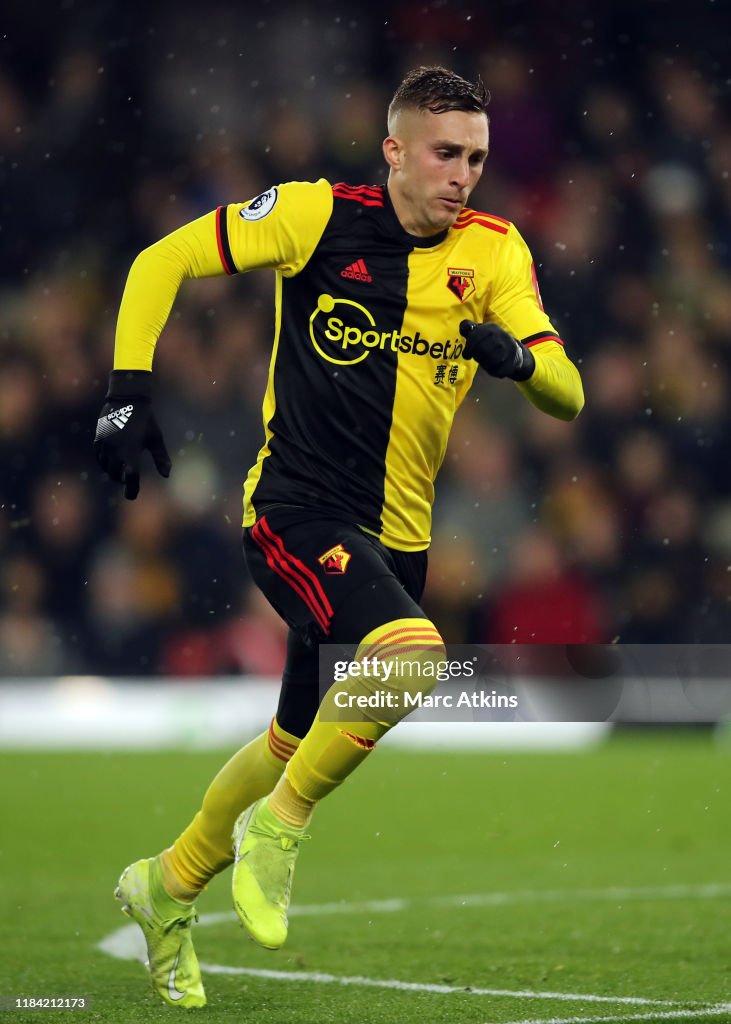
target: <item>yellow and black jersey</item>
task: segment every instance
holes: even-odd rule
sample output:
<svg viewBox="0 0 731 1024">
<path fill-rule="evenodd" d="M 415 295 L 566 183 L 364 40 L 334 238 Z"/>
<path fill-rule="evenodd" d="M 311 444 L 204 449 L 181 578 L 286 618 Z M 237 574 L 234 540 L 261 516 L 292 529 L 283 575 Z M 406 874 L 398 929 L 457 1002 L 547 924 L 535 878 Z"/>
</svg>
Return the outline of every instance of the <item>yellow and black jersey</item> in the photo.
<svg viewBox="0 0 731 1024">
<path fill-rule="evenodd" d="M 443 459 L 453 418 L 473 380 L 478 364 L 463 358 L 464 340 L 457 329 L 462 319 L 496 322 L 533 349 L 537 366 L 530 381 L 517 385 L 536 406 L 564 419 L 576 415 L 583 401 L 579 376 L 542 307 L 531 255 L 514 225 L 499 217 L 464 208 L 452 228 L 428 239 L 408 234 L 397 219 L 385 186 L 353 186 L 294 182 L 274 187 L 248 203 L 227 205 L 170 235 L 137 258 L 148 266 L 132 270 L 120 312 L 115 357 L 116 368 L 150 368 L 156 340 L 182 278 L 268 267 L 276 271 L 275 338 L 263 411 L 265 440 L 244 487 L 244 525 L 252 525 L 261 509 L 280 503 L 305 506 L 348 519 L 381 538 L 388 547 L 415 551 L 429 546 L 433 483 Z M 152 269 L 158 286 L 154 300 L 143 293 Z"/>
</svg>

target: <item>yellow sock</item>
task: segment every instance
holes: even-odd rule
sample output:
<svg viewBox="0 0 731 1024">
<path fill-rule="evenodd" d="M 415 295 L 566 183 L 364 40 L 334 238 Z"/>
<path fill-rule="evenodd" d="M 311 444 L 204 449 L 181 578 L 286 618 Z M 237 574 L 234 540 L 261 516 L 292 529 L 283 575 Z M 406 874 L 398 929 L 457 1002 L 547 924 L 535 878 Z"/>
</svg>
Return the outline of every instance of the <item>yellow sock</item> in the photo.
<svg viewBox="0 0 731 1024">
<path fill-rule="evenodd" d="M 233 861 L 231 838 L 233 826 L 239 814 L 263 795 L 270 793 L 278 781 L 289 759 L 298 747 L 299 739 L 281 728 L 274 717 L 268 731 L 257 737 L 235 754 L 218 773 L 207 790 L 200 811 L 171 847 L 162 852 L 160 860 L 165 888 L 172 897 L 191 902 L 212 877 Z"/>
<path fill-rule="evenodd" d="M 289 781 L 285 772 L 277 783 L 267 802 L 271 811 L 281 820 L 290 825 L 297 828 L 303 828 L 308 825 L 311 818 L 314 806 L 314 801 L 302 797 L 294 788 Z"/>
<path fill-rule="evenodd" d="M 364 713 L 360 721 L 341 721 L 337 719 L 345 713 L 338 711 L 333 703 L 334 686 L 319 709 L 316 719 L 287 766 L 287 782 L 303 800 L 317 802 L 338 786 L 364 761 L 381 737 L 409 711 L 401 710 L 385 715 L 382 709 Z M 355 661 L 376 657 L 381 663 L 402 661 L 421 664 L 425 660 L 437 661 L 444 659 L 444 644 L 434 625 L 425 618 L 406 618 L 390 622 L 374 630 L 363 639 L 356 652 Z M 369 689 L 390 690 L 398 694 L 419 689 L 424 693 L 433 687 L 436 678 L 421 679 L 416 672 L 413 677 L 395 672 L 389 678 L 388 684 L 368 682 L 362 678 L 354 680 L 353 690 L 367 693 Z"/>
</svg>

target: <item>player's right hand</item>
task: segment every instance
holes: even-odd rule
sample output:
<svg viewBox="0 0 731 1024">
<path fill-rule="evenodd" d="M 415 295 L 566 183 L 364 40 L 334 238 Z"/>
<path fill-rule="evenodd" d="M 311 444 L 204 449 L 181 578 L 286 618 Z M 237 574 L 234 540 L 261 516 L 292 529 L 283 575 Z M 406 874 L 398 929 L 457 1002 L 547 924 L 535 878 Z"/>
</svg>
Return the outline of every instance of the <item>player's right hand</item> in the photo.
<svg viewBox="0 0 731 1024">
<path fill-rule="evenodd" d="M 168 477 L 171 469 L 171 461 L 159 426 L 151 408 L 151 395 L 152 375 L 150 371 L 138 370 L 114 370 L 110 375 L 106 401 L 99 416 L 93 447 L 98 464 L 114 481 L 124 484 L 124 497 L 133 501 L 139 493 L 140 457 L 145 449 L 149 450 L 158 471 L 163 477 Z"/>
<path fill-rule="evenodd" d="M 498 325 L 490 322 L 479 324 L 469 320 L 463 320 L 459 327 L 460 333 L 467 339 L 463 352 L 465 358 L 474 359 L 490 375 L 499 378 L 509 378 L 516 381 L 525 381 L 531 377 L 535 368 L 535 358 L 528 348 Z"/>
</svg>

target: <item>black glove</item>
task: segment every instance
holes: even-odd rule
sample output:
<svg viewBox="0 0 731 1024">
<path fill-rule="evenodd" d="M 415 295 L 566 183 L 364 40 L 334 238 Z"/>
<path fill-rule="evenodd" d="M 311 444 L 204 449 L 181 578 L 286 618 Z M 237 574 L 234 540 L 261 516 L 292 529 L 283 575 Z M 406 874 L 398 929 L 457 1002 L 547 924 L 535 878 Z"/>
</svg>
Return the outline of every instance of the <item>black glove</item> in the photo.
<svg viewBox="0 0 731 1024">
<path fill-rule="evenodd" d="M 160 474 L 168 478 L 171 468 L 171 462 L 158 424 L 151 410 L 152 372 L 139 370 L 113 370 L 110 375 L 106 400 L 99 417 L 93 447 L 98 464 L 114 481 L 125 484 L 124 497 L 133 501 L 139 493 L 139 462 L 143 449 L 148 449 Z"/>
<path fill-rule="evenodd" d="M 472 321 L 463 320 L 459 328 L 460 332 L 466 339 L 463 355 L 476 361 L 489 374 L 498 378 L 509 378 L 516 381 L 525 381 L 531 377 L 535 368 L 535 359 L 530 350 L 498 325 L 491 323 L 478 324 Z"/>
</svg>

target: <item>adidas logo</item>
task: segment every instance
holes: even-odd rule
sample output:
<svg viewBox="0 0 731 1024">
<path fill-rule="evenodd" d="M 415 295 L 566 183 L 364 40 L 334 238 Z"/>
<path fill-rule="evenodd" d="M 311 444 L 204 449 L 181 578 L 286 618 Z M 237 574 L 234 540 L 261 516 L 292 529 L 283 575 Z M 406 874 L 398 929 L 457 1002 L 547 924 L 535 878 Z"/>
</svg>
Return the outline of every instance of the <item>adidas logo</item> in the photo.
<svg viewBox="0 0 731 1024">
<path fill-rule="evenodd" d="M 127 423 L 133 411 L 133 405 L 129 405 L 127 406 L 108 414 L 107 419 L 119 429 L 122 430 Z"/>
<path fill-rule="evenodd" d="M 340 276 L 347 279 L 367 282 L 371 283 L 373 279 L 368 271 L 367 267 L 363 259 L 359 259 L 341 271 Z"/>
</svg>

